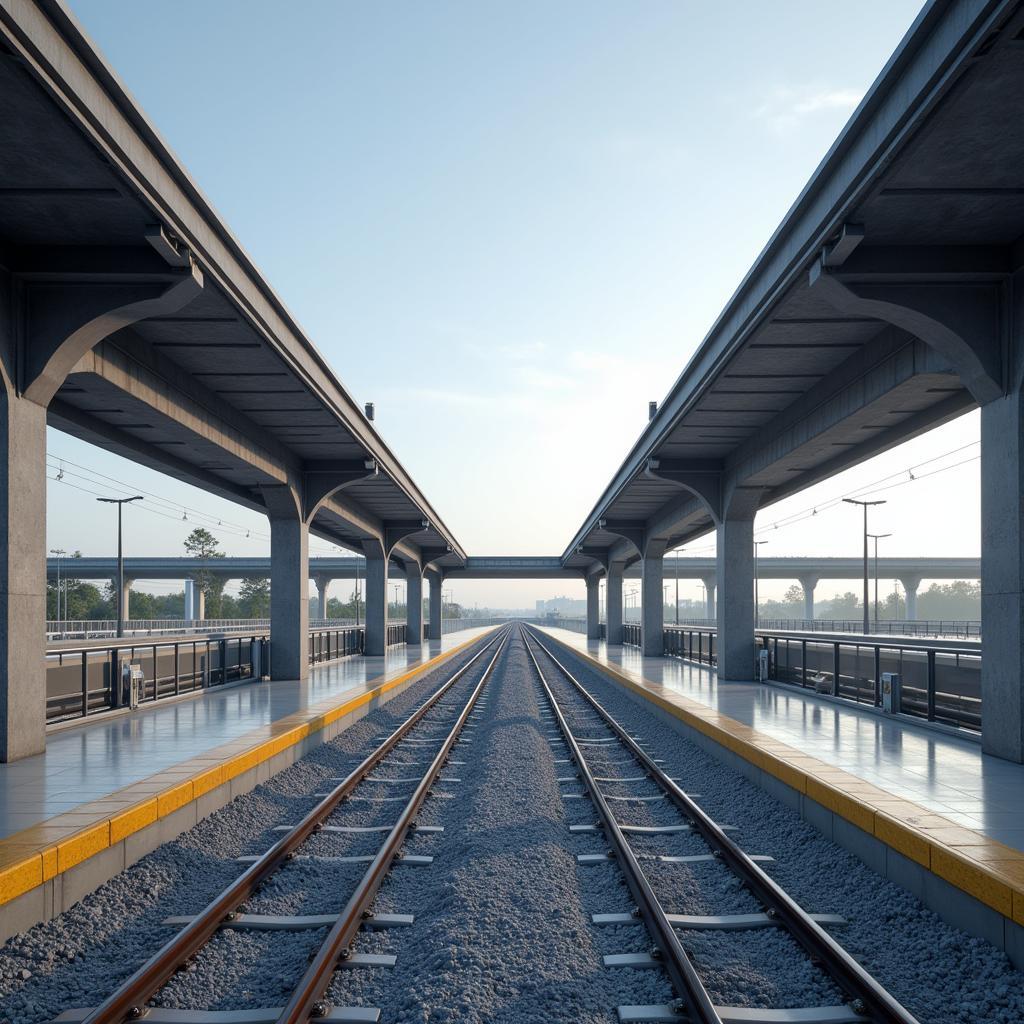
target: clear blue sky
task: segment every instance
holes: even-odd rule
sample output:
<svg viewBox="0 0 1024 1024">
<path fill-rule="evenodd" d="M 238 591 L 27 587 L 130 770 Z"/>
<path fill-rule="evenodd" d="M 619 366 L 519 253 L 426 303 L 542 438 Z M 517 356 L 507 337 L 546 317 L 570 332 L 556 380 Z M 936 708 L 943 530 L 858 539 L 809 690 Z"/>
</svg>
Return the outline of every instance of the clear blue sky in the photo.
<svg viewBox="0 0 1024 1024">
<path fill-rule="evenodd" d="M 917 13 L 916 2 L 808 3 L 379 3 L 71 0 L 76 15 L 358 401 L 376 401 L 379 428 L 463 544 L 472 553 L 560 553 L 645 422 L 647 400 L 662 397 Z M 889 526 L 902 553 L 977 552 L 976 462 L 891 494 Z M 251 529 L 253 537 L 223 533 L 229 553 L 266 551 L 262 518 L 53 433 L 50 452 Z M 109 518 L 85 494 L 50 485 L 49 544 L 105 554 L 112 547 Z M 776 516 L 977 438 L 976 419 L 970 417 L 764 516 Z M 842 510 L 820 532 L 803 526 L 777 532 L 777 554 L 852 553 L 856 534 Z M 128 551 L 177 553 L 190 524 L 140 512 L 133 516 Z M 561 584 L 464 586 L 466 599 L 513 604 L 566 589 Z M 913 527 L 913 506 L 940 498 L 950 485 L 970 498 L 931 531 Z"/>
</svg>

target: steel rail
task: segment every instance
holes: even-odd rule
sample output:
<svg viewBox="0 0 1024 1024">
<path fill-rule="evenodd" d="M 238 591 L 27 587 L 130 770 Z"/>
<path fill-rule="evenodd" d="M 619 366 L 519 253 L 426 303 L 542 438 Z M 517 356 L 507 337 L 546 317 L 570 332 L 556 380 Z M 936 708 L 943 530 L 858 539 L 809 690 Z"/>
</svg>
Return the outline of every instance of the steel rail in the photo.
<svg viewBox="0 0 1024 1024">
<path fill-rule="evenodd" d="M 501 641 L 459 716 L 375 857 L 350 897 L 346 905 L 278 1017 L 278 1024 L 297 1024 L 328 1015 L 330 1007 L 323 997 L 339 964 L 347 958 L 350 947 L 385 876 L 390 870 L 424 800 L 447 759 L 463 727 L 488 681 L 512 631 L 510 627 L 502 632 Z"/>
<path fill-rule="evenodd" d="M 735 843 L 693 799 L 685 793 L 571 673 L 534 632 L 530 631 L 531 637 L 644 768 L 723 862 L 740 878 L 771 915 L 784 927 L 809 955 L 849 997 L 854 1010 L 882 1024 L 919 1024 L 916 1017 L 892 996 L 876 979 Z"/>
<path fill-rule="evenodd" d="M 220 927 L 259 886 L 270 875 L 280 868 L 293 852 L 307 839 L 362 780 L 406 735 L 423 717 L 470 669 L 491 647 L 505 639 L 506 632 L 493 637 L 446 681 L 286 834 L 209 903 L 194 920 L 169 940 L 101 1003 L 90 1011 L 80 1024 L 121 1024 L 125 1021 L 139 1019 L 144 1013 L 146 1002 L 210 940 Z"/>
<path fill-rule="evenodd" d="M 655 942 L 668 975 L 677 995 L 685 1002 L 691 1024 L 723 1024 L 721 1018 L 638 861 L 600 790 L 586 759 L 553 694 L 528 638 L 533 635 L 524 629 L 522 638 L 572 757 L 578 767 L 585 790 L 594 803 L 643 920 Z"/>
</svg>

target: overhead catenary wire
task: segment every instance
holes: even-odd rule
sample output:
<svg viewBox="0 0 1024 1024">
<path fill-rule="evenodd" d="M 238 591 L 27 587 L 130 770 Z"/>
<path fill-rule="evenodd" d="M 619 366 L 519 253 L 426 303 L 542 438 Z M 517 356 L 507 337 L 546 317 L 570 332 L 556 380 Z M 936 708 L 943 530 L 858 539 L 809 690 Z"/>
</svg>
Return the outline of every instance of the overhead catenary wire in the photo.
<svg viewBox="0 0 1024 1024">
<path fill-rule="evenodd" d="M 47 454 L 47 467 L 56 471 L 50 480 L 95 497 L 107 497 L 112 494 L 141 493 L 147 500 L 135 507 L 168 520 L 192 522 L 199 520 L 199 524 L 213 533 L 243 539 L 250 539 L 270 542 L 270 535 L 205 511 L 191 507 L 59 456 Z M 328 555 L 336 553 L 335 549 L 319 547 L 310 544 L 310 551 Z M 80 483 L 74 483 L 67 477 L 73 477 L 78 480 L 104 490 L 95 490 Z"/>
</svg>

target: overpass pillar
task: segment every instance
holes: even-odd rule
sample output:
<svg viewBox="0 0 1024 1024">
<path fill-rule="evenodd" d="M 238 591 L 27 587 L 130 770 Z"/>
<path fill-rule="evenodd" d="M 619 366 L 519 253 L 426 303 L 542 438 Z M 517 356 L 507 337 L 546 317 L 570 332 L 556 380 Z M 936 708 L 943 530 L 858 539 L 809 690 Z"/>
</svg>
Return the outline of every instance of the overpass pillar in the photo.
<svg viewBox="0 0 1024 1024">
<path fill-rule="evenodd" d="M 194 579 L 185 579 L 184 584 L 184 616 L 186 620 L 191 621 L 201 620 L 205 618 L 205 593 Z"/>
<path fill-rule="evenodd" d="M 0 383 L 0 522 L 4 523 L 0 535 L 0 761 L 8 762 L 45 750 L 45 706 L 46 684 L 44 649 L 46 609 L 46 564 L 45 541 L 46 501 L 46 407 L 15 395 L 11 386 Z"/>
<path fill-rule="evenodd" d="M 717 576 L 722 589 L 718 602 L 717 627 L 717 670 L 719 680 L 750 681 L 754 675 L 754 634 L 755 622 L 753 592 L 754 587 L 753 518 L 724 519 L 717 527 Z"/>
<path fill-rule="evenodd" d="M 904 588 L 906 601 L 906 617 L 909 622 L 917 619 L 917 593 L 921 581 L 920 577 L 903 577 L 900 582 Z"/>
<path fill-rule="evenodd" d="M 300 517 L 270 514 L 271 541 L 270 608 L 271 630 L 271 679 L 303 680 L 307 677 L 309 669 L 309 608 L 308 528 Z"/>
<path fill-rule="evenodd" d="M 809 621 L 814 619 L 814 596 L 816 587 L 819 581 L 819 577 L 815 576 L 801 576 L 799 580 L 804 596 L 804 619 Z"/>
<path fill-rule="evenodd" d="M 622 586 L 623 580 L 622 569 L 618 567 L 609 567 L 607 575 L 606 592 L 606 639 L 609 644 L 621 644 L 623 639 L 623 620 L 622 616 L 623 600 L 623 593 Z"/>
<path fill-rule="evenodd" d="M 440 572 L 432 571 L 427 574 L 429 585 L 429 603 L 428 640 L 440 640 L 442 635 L 442 599 L 443 577 Z"/>
<path fill-rule="evenodd" d="M 330 584 L 332 581 L 331 577 L 321 574 L 317 574 L 313 579 L 318 595 L 317 616 L 321 619 L 327 619 L 328 592 Z"/>
<path fill-rule="evenodd" d="M 406 599 L 407 611 L 406 644 L 421 644 L 423 640 L 423 621 L 422 570 L 418 564 L 407 564 L 405 569 L 407 585 Z"/>
<path fill-rule="evenodd" d="M 388 560 L 380 553 L 371 553 L 366 551 L 366 613 L 364 647 L 364 654 L 371 656 L 383 656 L 386 650 L 387 640 L 388 611 L 387 598 Z"/>
<path fill-rule="evenodd" d="M 120 599 L 121 618 L 126 621 L 130 618 L 130 602 L 131 588 L 134 581 L 128 578 L 124 578 L 121 590 Z M 116 577 L 111 582 L 111 591 L 116 601 L 117 595 L 118 581 Z"/>
<path fill-rule="evenodd" d="M 664 654 L 664 602 L 663 579 L 663 558 L 661 553 L 645 555 L 641 561 L 642 581 L 641 602 L 641 643 L 642 653 L 646 656 L 660 656 Z"/>
<path fill-rule="evenodd" d="M 599 599 L 600 577 L 595 575 L 586 578 L 586 635 L 588 639 L 600 639 L 600 604 Z"/>
<path fill-rule="evenodd" d="M 716 575 L 712 574 L 701 577 L 705 590 L 705 617 L 710 620 L 714 620 L 716 616 L 716 595 L 717 579 Z"/>
</svg>

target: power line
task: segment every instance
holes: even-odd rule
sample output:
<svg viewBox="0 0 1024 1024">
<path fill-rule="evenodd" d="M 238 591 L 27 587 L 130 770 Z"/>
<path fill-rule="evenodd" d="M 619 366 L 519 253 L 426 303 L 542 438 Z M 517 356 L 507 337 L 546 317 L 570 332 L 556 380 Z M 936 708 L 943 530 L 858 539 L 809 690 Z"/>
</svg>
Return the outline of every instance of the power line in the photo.
<svg viewBox="0 0 1024 1024">
<path fill-rule="evenodd" d="M 136 507 L 173 521 L 188 521 L 188 513 L 209 523 L 210 532 L 225 534 L 242 539 L 271 540 L 269 535 L 164 497 L 59 456 L 47 454 L 48 467 L 57 471 L 51 480 L 96 497 L 105 497 L 112 493 L 140 493 L 157 502 L 156 507 L 151 500 Z M 98 491 L 68 481 L 68 476 L 105 489 Z M 310 546 L 310 551 L 332 555 L 333 549 Z M 83 472 L 79 473 L 64 467 L 70 465 Z M 182 515 L 176 514 L 180 508 Z"/>
</svg>

